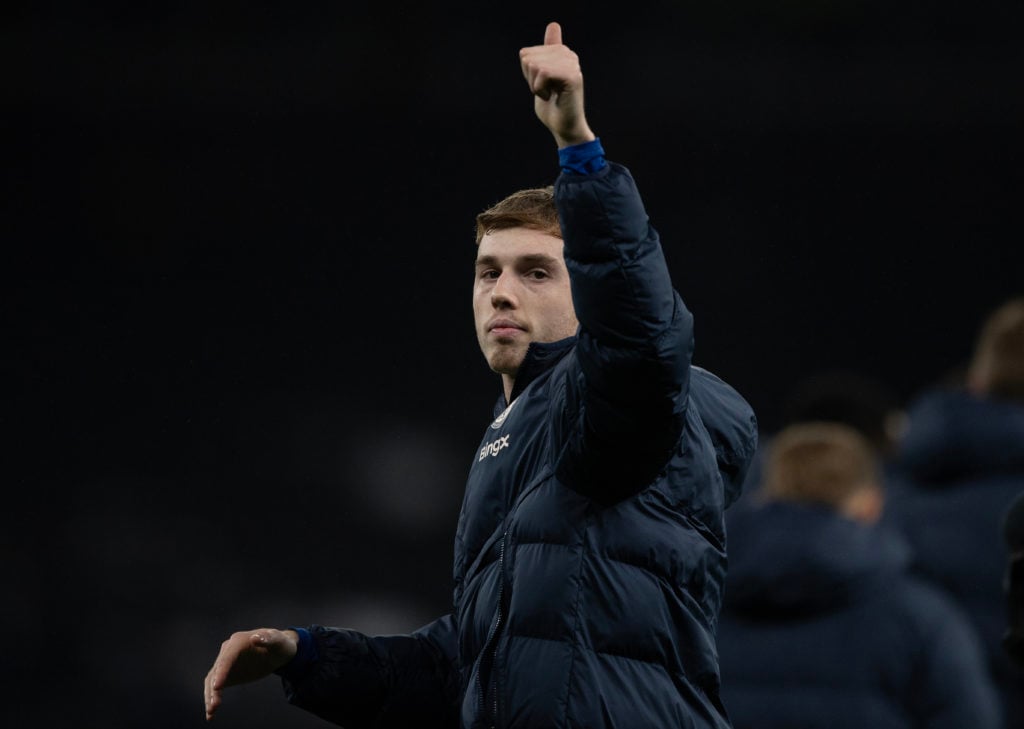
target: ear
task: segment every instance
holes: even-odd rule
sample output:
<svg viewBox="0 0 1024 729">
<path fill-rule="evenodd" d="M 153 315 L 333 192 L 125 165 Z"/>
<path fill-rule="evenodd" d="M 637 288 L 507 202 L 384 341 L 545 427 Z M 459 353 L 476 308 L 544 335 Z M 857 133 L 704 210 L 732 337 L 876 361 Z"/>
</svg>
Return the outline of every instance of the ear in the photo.
<svg viewBox="0 0 1024 729">
<path fill-rule="evenodd" d="M 844 500 L 839 509 L 844 516 L 864 524 L 875 524 L 880 520 L 884 507 L 884 496 L 882 488 L 877 484 L 871 483 L 859 488 Z"/>
</svg>

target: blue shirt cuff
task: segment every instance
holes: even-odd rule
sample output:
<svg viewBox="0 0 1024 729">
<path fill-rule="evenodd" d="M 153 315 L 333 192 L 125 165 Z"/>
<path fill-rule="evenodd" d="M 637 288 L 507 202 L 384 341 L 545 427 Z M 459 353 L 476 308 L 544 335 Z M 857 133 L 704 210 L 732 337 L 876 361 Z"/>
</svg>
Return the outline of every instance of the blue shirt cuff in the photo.
<svg viewBox="0 0 1024 729">
<path fill-rule="evenodd" d="M 286 679 L 295 679 L 306 673 L 311 665 L 319 658 L 318 650 L 308 629 L 296 627 L 291 627 L 287 629 L 294 630 L 298 635 L 299 640 L 296 655 L 286 664 L 273 672 L 279 676 Z"/>
<path fill-rule="evenodd" d="M 594 140 L 562 148 L 558 150 L 560 165 L 563 171 L 584 175 L 593 174 L 606 166 L 605 153 L 599 138 Z"/>
</svg>

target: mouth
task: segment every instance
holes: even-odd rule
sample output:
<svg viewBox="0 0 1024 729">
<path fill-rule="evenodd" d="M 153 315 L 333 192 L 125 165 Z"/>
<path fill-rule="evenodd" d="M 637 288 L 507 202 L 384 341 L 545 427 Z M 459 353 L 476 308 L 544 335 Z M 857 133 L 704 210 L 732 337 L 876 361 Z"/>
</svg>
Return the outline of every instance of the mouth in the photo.
<svg viewBox="0 0 1024 729">
<path fill-rule="evenodd" d="M 506 319 L 496 319 L 489 323 L 487 327 L 487 331 L 499 337 L 510 337 L 516 335 L 517 333 L 525 331 L 524 327 L 512 320 Z"/>
</svg>

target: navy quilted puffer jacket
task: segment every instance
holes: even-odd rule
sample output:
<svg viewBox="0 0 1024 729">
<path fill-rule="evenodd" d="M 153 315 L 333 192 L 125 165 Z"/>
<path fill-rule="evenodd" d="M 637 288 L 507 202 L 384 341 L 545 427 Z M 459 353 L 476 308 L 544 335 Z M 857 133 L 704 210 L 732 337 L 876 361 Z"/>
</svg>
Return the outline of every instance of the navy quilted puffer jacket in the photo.
<svg viewBox="0 0 1024 729">
<path fill-rule="evenodd" d="M 613 162 L 594 175 L 561 174 L 555 186 L 579 327 L 578 337 L 531 347 L 517 375 L 510 405 L 502 397 L 473 459 L 455 539 L 453 613 L 408 636 L 369 637 L 343 629 L 312 626 L 309 631 L 316 659 L 281 671 L 289 701 L 346 727 L 473 727 L 617 729 L 730 726 L 720 700 L 715 632 L 726 568 L 724 510 L 736 497 L 757 443 L 754 411 L 737 392 L 712 373 L 692 365 L 693 318 L 672 286 L 657 234 L 650 225 L 630 172 Z"/>
</svg>

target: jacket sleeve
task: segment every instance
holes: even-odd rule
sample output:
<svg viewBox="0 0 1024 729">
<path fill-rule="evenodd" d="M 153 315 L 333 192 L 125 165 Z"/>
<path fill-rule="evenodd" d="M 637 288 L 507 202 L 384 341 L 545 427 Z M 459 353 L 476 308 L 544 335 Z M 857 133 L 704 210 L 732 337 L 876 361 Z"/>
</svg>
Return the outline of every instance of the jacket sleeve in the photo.
<svg viewBox="0 0 1024 729">
<path fill-rule="evenodd" d="M 563 172 L 556 183 L 556 198 L 565 244 L 564 249 L 580 331 L 576 350 L 583 382 L 576 388 L 570 385 L 566 403 L 580 418 L 575 435 L 558 466 L 559 476 L 571 486 L 601 500 L 615 501 L 642 489 L 660 470 L 676 446 L 683 427 L 689 391 L 693 336 L 693 317 L 673 287 L 657 233 L 650 223 L 632 176 L 624 166 L 609 162 L 601 171 L 586 176 Z"/>
<path fill-rule="evenodd" d="M 736 390 L 712 373 L 697 366 L 691 366 L 691 400 L 696 406 L 714 447 L 719 470 L 723 477 L 724 493 L 724 506 L 728 507 L 739 498 L 748 479 L 757 449 L 759 436 L 758 421 L 752 408 Z"/>
<path fill-rule="evenodd" d="M 290 703 L 347 729 L 403 729 L 414 726 L 430 729 L 456 729 L 458 725 L 458 673 L 456 668 L 457 636 L 452 615 L 447 615 L 410 634 L 372 637 L 351 630 L 314 625 L 309 627 L 314 658 L 297 670 L 280 672 L 286 696 Z"/>
</svg>

